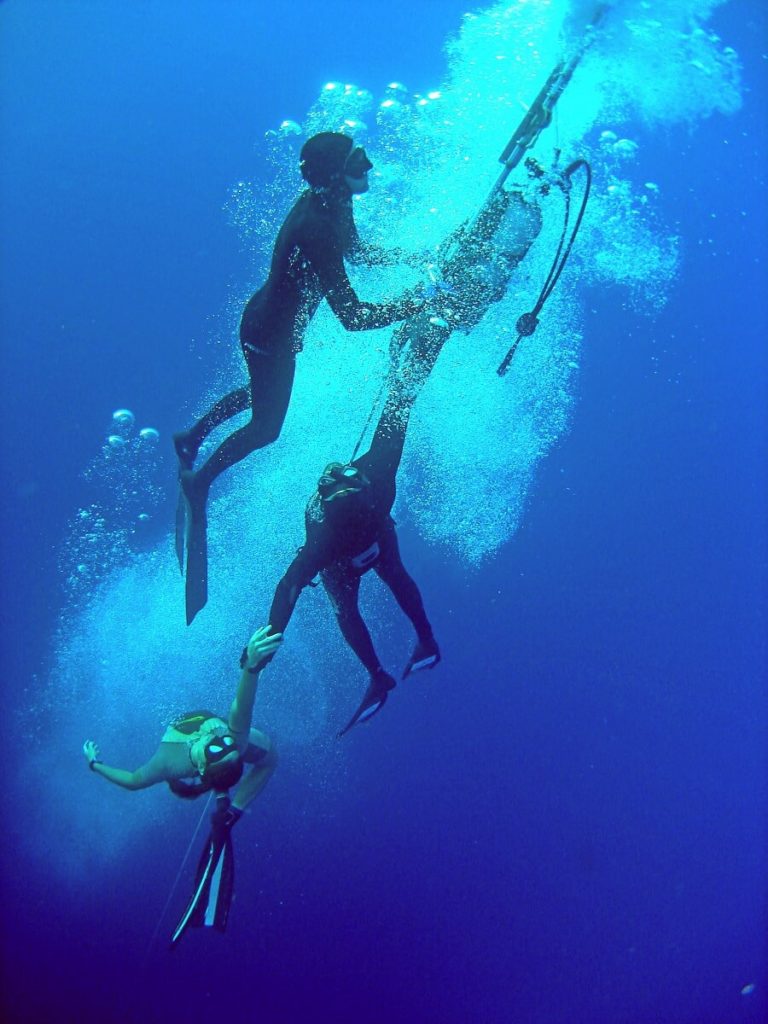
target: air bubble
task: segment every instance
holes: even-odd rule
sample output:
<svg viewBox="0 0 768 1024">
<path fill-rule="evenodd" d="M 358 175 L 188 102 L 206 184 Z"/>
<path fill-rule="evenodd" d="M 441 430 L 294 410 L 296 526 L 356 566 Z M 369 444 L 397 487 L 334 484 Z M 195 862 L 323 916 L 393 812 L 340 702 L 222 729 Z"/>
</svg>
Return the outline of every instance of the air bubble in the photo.
<svg viewBox="0 0 768 1024">
<path fill-rule="evenodd" d="M 287 119 L 281 122 L 278 131 L 278 135 L 282 138 L 287 138 L 293 136 L 300 136 L 302 132 L 301 126 L 295 121 Z"/>
<path fill-rule="evenodd" d="M 113 412 L 112 419 L 119 427 L 131 427 L 136 419 L 133 412 L 128 409 L 122 408 Z"/>
<path fill-rule="evenodd" d="M 633 158 L 637 153 L 639 147 L 636 143 L 628 139 L 620 139 L 613 144 L 612 149 L 613 152 L 625 158 Z"/>
</svg>

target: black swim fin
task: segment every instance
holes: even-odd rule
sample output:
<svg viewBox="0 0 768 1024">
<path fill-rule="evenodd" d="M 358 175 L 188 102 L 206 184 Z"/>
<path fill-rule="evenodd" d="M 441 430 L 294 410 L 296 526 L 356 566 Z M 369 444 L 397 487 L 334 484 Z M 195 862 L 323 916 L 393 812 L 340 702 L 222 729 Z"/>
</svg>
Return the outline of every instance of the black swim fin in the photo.
<svg viewBox="0 0 768 1024">
<path fill-rule="evenodd" d="M 234 886 L 234 855 L 231 837 L 228 831 L 215 837 L 212 831 L 202 853 L 198 866 L 193 894 L 187 907 L 171 937 L 171 948 L 175 947 L 189 927 L 214 927 L 221 932 L 225 932 Z"/>
<path fill-rule="evenodd" d="M 411 657 L 404 670 L 401 678 L 404 679 L 411 674 L 418 671 L 433 668 L 442 660 L 439 648 L 433 637 L 427 641 L 417 641 L 413 651 Z"/>
<path fill-rule="evenodd" d="M 197 614 L 207 604 L 208 592 L 207 522 L 205 515 L 197 519 L 192 517 L 187 509 L 186 550 L 186 569 L 185 592 L 186 618 L 187 625 L 191 624 Z"/>
<path fill-rule="evenodd" d="M 395 679 L 382 671 L 376 675 L 372 677 L 361 703 L 346 726 L 337 734 L 337 738 L 342 738 L 354 725 L 368 720 L 381 710 L 386 702 L 389 693 L 396 685 Z"/>
<path fill-rule="evenodd" d="M 186 552 L 186 574 L 185 589 L 186 619 L 187 625 L 191 624 L 197 613 L 207 604 L 208 590 L 207 522 L 206 504 L 207 494 L 200 499 L 194 488 L 194 474 L 190 471 L 182 470 L 179 476 L 181 492 L 185 503 L 186 534 L 185 538 Z"/>
<path fill-rule="evenodd" d="M 188 510 L 188 502 L 183 488 L 181 484 L 181 474 L 193 469 L 195 455 L 189 447 L 187 441 L 187 436 L 184 432 L 173 435 L 173 443 L 179 467 L 179 492 L 176 511 L 175 524 L 175 547 L 177 559 L 181 573 L 184 574 L 184 560 L 186 540 L 186 526 Z"/>
<path fill-rule="evenodd" d="M 175 524 L 175 545 L 176 555 L 180 571 L 183 576 L 184 573 L 184 558 L 186 542 L 186 524 L 187 502 L 182 490 L 179 487 L 179 492 L 176 511 Z"/>
<path fill-rule="evenodd" d="M 212 927 L 223 933 L 226 929 L 234 886 L 234 855 L 231 837 L 227 835 L 225 843 L 217 864 L 211 876 L 207 900 L 199 903 L 191 921 L 192 925 L 198 927 Z"/>
</svg>

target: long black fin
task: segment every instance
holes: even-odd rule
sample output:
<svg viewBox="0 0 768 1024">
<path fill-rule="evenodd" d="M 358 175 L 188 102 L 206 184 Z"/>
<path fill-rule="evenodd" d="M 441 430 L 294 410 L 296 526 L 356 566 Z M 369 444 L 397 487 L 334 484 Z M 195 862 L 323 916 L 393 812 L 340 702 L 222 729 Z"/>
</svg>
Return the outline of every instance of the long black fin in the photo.
<svg viewBox="0 0 768 1024">
<path fill-rule="evenodd" d="M 226 843 L 215 843 L 211 834 L 203 850 L 198 866 L 193 894 L 178 924 L 171 937 L 171 948 L 175 947 L 183 936 L 190 925 L 202 924 L 209 897 L 212 880 L 221 859 Z"/>
<path fill-rule="evenodd" d="M 186 538 L 186 514 L 187 504 L 182 490 L 179 487 L 179 492 L 176 510 L 175 523 L 175 549 L 180 571 L 183 576 L 184 573 L 184 562 Z"/>
<path fill-rule="evenodd" d="M 187 625 L 191 624 L 197 614 L 207 604 L 208 592 L 207 522 L 206 516 L 194 517 L 187 508 L 186 553 L 186 578 L 185 587 L 186 619 Z"/>
</svg>

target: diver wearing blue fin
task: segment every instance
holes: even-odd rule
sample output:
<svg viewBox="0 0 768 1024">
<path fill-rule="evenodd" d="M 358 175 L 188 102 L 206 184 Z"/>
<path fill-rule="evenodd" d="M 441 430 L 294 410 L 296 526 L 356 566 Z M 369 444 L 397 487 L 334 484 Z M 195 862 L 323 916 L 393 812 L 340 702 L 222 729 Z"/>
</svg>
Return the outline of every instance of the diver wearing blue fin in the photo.
<svg viewBox="0 0 768 1024">
<path fill-rule="evenodd" d="M 195 798 L 207 793 L 216 793 L 216 809 L 211 818 L 211 832 L 201 857 L 192 898 L 173 935 L 172 945 L 178 941 L 190 925 L 210 925 L 222 931 L 226 926 L 234 881 L 234 862 L 231 831 L 245 809 L 263 790 L 275 769 L 277 758 L 270 736 L 251 726 L 259 673 L 272 657 L 282 641 L 282 635 L 265 626 L 255 631 L 243 653 L 240 680 L 226 720 L 206 709 L 186 713 L 168 726 L 154 755 L 138 769 L 131 771 L 107 765 L 101 759 L 98 745 L 90 739 L 83 744 L 83 752 L 91 770 L 116 785 L 129 790 L 140 790 L 165 781 L 176 797 Z M 237 786 L 231 799 L 228 791 Z M 245 765 L 251 770 L 243 776 Z"/>
</svg>

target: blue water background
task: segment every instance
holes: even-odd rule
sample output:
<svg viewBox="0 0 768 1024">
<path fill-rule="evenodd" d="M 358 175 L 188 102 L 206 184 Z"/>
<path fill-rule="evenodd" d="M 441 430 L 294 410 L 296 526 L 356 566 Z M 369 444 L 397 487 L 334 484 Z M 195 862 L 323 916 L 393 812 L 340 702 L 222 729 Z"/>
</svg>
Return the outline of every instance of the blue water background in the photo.
<svg viewBox="0 0 768 1024">
<path fill-rule="evenodd" d="M 67 523 L 90 497 L 82 472 L 102 446 L 113 409 L 127 405 L 161 434 L 167 490 L 146 542 L 168 530 L 173 508 L 173 466 L 168 441 L 221 366 L 210 339 L 229 326 L 227 297 L 250 282 L 251 267 L 222 209 L 234 182 L 263 174 L 257 143 L 286 116 L 301 119 L 326 79 L 341 79 L 379 90 L 394 77 L 421 91 L 441 79 L 443 41 L 458 28 L 465 5 L 452 2 L 295 5 L 284 11 L 263 3 L 8 3 L 0 5 L 2 61 L 2 426 L 5 484 L 2 503 L 6 804 L 3 936 L 4 1020 L 119 1021 L 202 1020 L 221 1010 L 253 1020 L 558 1024 L 733 1024 L 766 1019 L 766 574 L 766 13 L 758 0 L 719 9 L 712 24 L 744 61 L 744 103 L 740 112 L 670 132 L 638 132 L 643 174 L 659 184 L 663 216 L 682 239 L 680 271 L 665 308 L 653 318 L 627 308 L 618 289 L 590 293 L 572 428 L 539 468 L 522 527 L 497 556 L 471 573 L 404 527 L 403 554 L 422 586 L 446 659 L 437 671 L 402 688 L 375 724 L 350 736 L 342 752 L 284 748 L 281 768 L 254 812 L 237 828 L 237 895 L 227 936 L 194 933 L 172 957 L 163 943 L 190 879 L 186 875 L 154 945 L 147 949 L 197 816 L 189 813 L 179 837 L 154 812 L 132 843 L 89 873 L 89 847 L 109 847 L 108 818 L 93 812 L 97 798 L 118 806 L 84 770 L 79 746 L 92 729 L 57 731 L 56 677 L 49 674 L 64 598 L 61 558 Z M 35 812 L 50 800 L 48 789 L 65 791 L 87 845 Z M 141 710 L 125 704 L 125 751 L 139 745 Z M 119 815 L 142 818 L 145 794 L 119 794 Z M 386 652 L 405 652 L 405 627 Z M 86 870 L 56 870 L 74 857 Z"/>
</svg>

